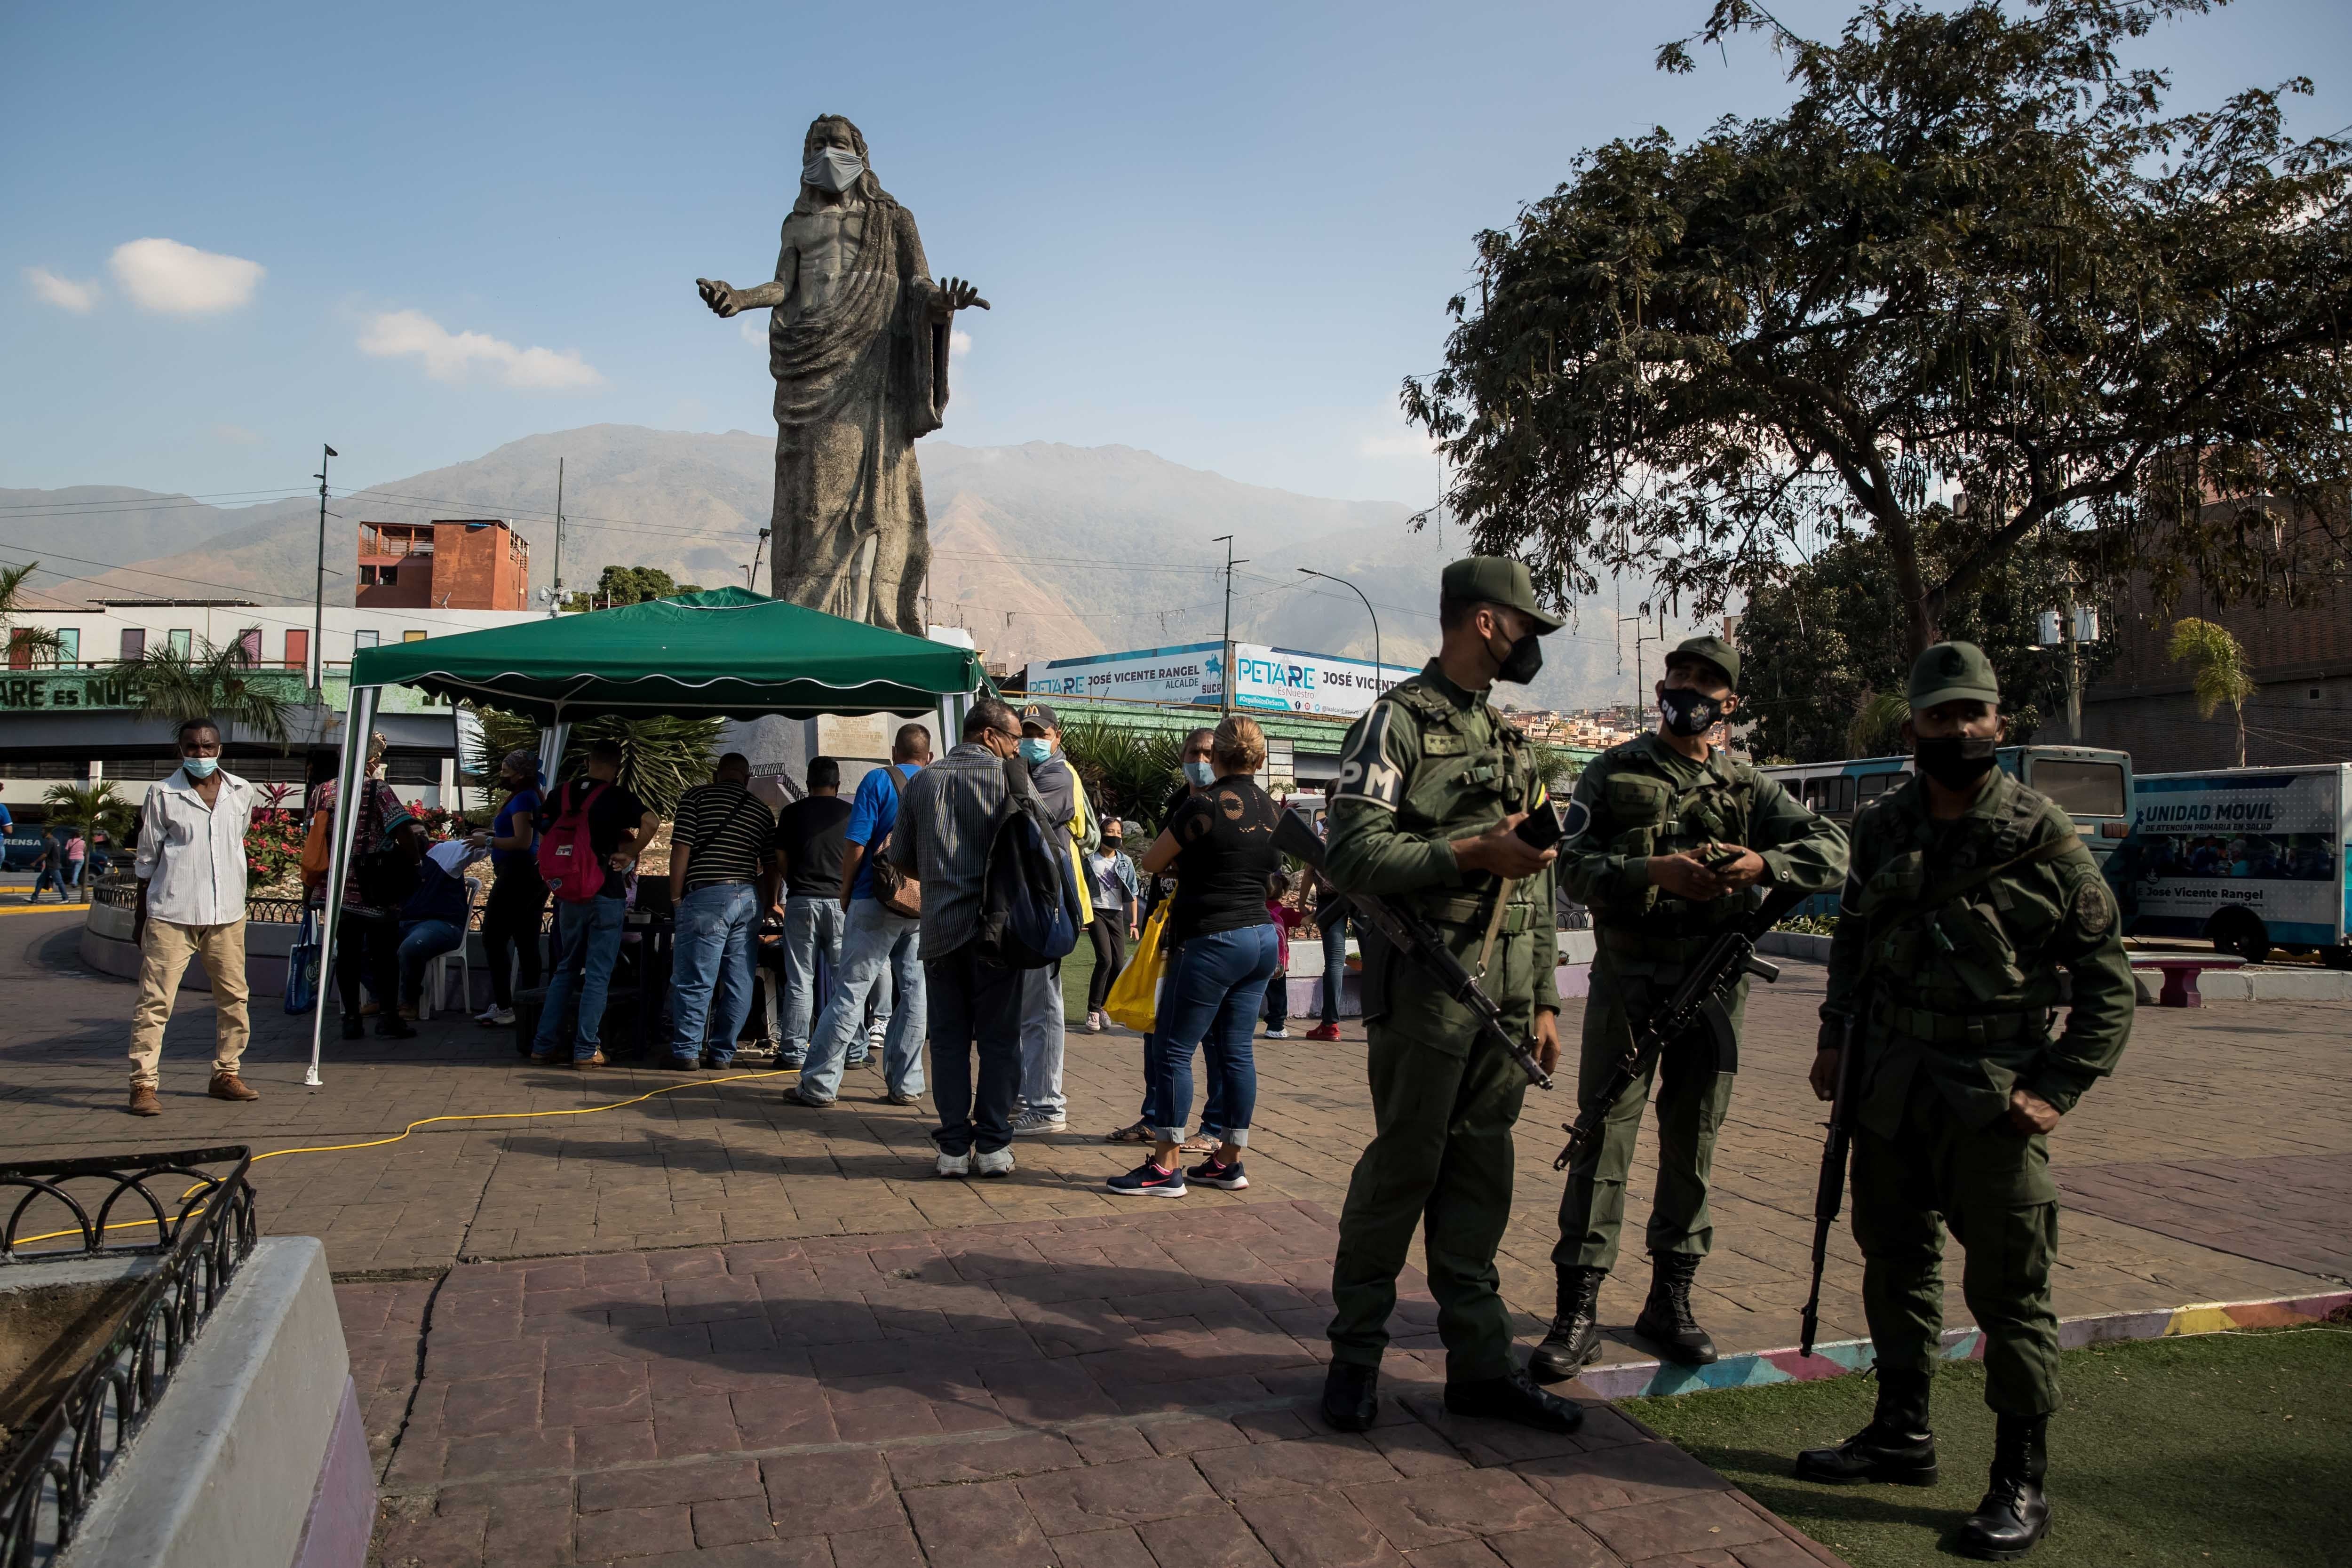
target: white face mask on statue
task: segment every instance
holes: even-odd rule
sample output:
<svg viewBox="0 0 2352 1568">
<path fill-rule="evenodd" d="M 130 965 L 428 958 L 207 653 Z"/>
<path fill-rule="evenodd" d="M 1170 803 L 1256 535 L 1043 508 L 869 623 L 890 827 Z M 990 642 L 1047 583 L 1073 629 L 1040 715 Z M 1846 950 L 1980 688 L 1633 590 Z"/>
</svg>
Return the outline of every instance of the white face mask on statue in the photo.
<svg viewBox="0 0 2352 1568">
<path fill-rule="evenodd" d="M 854 151 L 834 147 L 823 147 L 810 154 L 803 163 L 803 183 L 828 191 L 837 193 L 846 190 L 866 172 L 866 163 Z"/>
</svg>

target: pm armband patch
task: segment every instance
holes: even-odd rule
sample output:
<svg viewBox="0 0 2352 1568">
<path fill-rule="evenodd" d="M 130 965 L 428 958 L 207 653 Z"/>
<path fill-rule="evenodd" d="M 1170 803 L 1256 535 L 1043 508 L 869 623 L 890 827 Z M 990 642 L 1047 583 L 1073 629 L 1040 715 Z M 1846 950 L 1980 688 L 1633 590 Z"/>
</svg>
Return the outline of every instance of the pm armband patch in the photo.
<svg viewBox="0 0 2352 1568">
<path fill-rule="evenodd" d="M 1562 830 L 1562 844 L 1572 842 L 1580 837 L 1591 825 L 1591 814 L 1586 803 L 1582 799 L 1571 798 L 1565 811 Z"/>
<path fill-rule="evenodd" d="M 2092 877 L 2080 884 L 2073 899 L 2072 921 L 2076 932 L 2083 940 L 2095 942 L 2104 938 L 2114 926 L 2116 915 L 2115 904 L 2103 881 Z"/>
<path fill-rule="evenodd" d="M 1342 755 L 1338 779 L 1331 792 L 1333 799 L 1359 799 L 1393 812 L 1401 806 L 1404 786 L 1403 771 L 1390 760 L 1387 749 L 1392 709 L 1388 701 L 1375 703 Z"/>
</svg>

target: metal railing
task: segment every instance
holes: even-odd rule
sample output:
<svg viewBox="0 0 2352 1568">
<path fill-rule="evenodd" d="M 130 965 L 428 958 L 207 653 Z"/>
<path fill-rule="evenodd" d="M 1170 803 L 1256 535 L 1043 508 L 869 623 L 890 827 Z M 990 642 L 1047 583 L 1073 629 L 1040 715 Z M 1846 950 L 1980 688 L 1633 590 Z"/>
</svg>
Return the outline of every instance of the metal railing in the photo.
<svg viewBox="0 0 2352 1568">
<path fill-rule="evenodd" d="M 0 1465 L 0 1564 L 18 1568 L 48 1563 L 66 1549 L 111 1466 L 138 1434 L 257 1238 L 248 1147 L 237 1145 L 188 1151 L 0 1165 L 0 1204 L 14 1198 L 0 1233 L 0 1281 L 36 1285 L 45 1261 L 104 1256 L 154 1258 L 157 1266 L 138 1278 L 116 1326 L 46 1409 L 8 1436 Z M 85 1183 L 110 1184 L 94 1210 L 69 1188 Z M 24 1237 L 28 1215 L 36 1225 L 53 1225 L 61 1211 L 74 1221 L 68 1227 Z M 152 1226 L 155 1241 L 108 1243 L 110 1230 L 146 1233 Z M 63 1241 L 47 1251 L 21 1252 L 20 1241 Z M 213 1175 L 199 1167 L 235 1162 L 226 1175 Z"/>
</svg>

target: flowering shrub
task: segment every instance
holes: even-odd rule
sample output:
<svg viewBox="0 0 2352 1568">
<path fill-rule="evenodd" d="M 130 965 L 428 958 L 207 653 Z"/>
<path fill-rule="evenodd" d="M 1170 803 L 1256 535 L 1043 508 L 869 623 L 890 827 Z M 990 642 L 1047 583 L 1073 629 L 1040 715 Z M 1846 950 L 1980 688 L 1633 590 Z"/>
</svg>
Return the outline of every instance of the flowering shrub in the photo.
<svg viewBox="0 0 2352 1568">
<path fill-rule="evenodd" d="M 267 885 L 292 873 L 299 867 L 305 835 L 296 812 L 271 808 L 257 808 L 244 837 L 250 881 Z"/>
</svg>

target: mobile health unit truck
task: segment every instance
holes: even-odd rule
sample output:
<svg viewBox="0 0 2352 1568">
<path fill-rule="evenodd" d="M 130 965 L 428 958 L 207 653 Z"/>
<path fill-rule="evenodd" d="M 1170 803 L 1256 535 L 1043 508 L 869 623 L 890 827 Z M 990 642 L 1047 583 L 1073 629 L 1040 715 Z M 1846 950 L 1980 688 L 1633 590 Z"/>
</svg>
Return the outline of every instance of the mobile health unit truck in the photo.
<svg viewBox="0 0 2352 1568">
<path fill-rule="evenodd" d="M 2352 763 L 2137 775 L 2130 831 L 2105 868 L 2123 913 L 2125 935 L 2202 938 L 2252 963 L 2262 963 L 2275 947 L 2293 952 L 2317 952 L 2330 968 L 2352 969 L 2347 926 L 2352 913 Z"/>
</svg>

